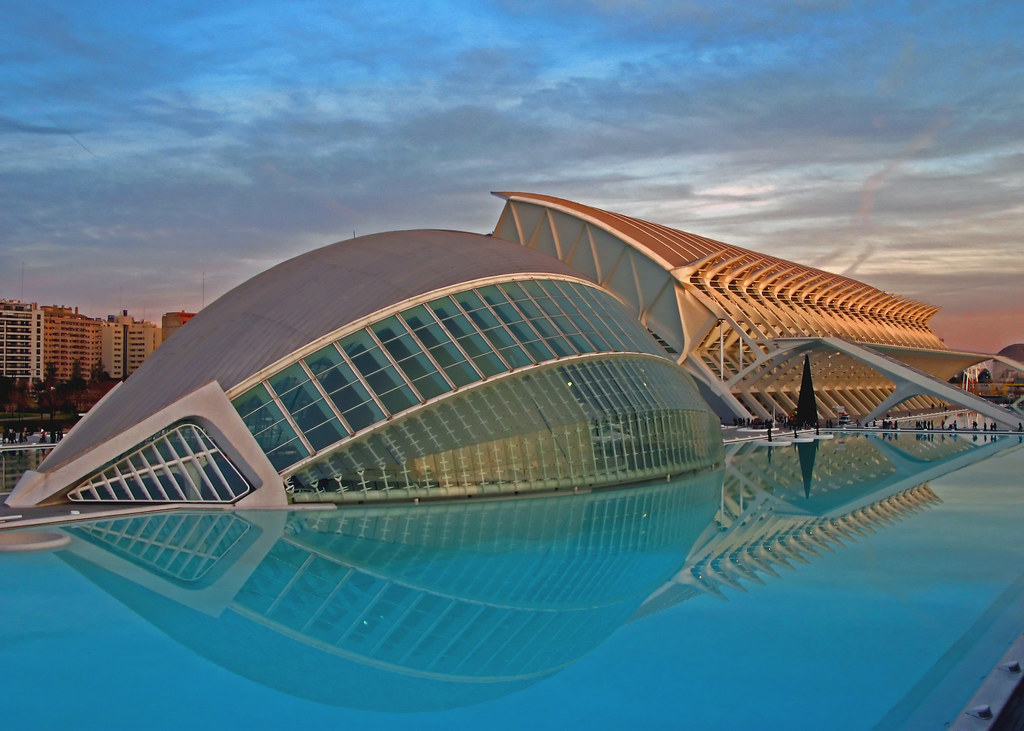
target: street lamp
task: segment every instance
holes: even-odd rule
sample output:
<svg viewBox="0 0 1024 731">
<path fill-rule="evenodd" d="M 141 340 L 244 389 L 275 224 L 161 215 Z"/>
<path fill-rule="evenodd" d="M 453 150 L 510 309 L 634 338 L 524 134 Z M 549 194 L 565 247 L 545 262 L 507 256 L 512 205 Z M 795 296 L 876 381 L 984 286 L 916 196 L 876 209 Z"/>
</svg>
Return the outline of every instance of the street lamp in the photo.
<svg viewBox="0 0 1024 731">
<path fill-rule="evenodd" d="M 50 385 L 49 390 L 50 430 L 50 442 L 55 444 L 54 415 L 55 387 Z"/>
</svg>

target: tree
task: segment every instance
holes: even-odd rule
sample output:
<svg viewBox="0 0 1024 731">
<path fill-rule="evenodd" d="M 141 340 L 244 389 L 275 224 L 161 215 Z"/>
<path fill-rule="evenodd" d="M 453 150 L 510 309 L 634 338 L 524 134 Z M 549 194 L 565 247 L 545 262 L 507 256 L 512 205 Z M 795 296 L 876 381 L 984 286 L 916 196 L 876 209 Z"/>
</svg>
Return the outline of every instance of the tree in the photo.
<svg viewBox="0 0 1024 731">
<path fill-rule="evenodd" d="M 102 359 L 97 359 L 90 369 L 89 376 L 89 384 L 92 385 L 110 380 L 109 374 L 105 369 Z"/>
<path fill-rule="evenodd" d="M 80 410 L 82 402 L 82 397 L 87 387 L 87 383 L 82 374 L 82 362 L 77 359 L 73 361 L 71 374 L 68 380 L 63 384 L 65 393 L 65 398 L 69 401 L 76 412 Z"/>
<path fill-rule="evenodd" d="M 48 387 L 52 387 L 56 385 L 57 381 L 57 367 L 55 363 L 51 362 L 44 363 L 44 375 L 43 382 Z"/>
</svg>

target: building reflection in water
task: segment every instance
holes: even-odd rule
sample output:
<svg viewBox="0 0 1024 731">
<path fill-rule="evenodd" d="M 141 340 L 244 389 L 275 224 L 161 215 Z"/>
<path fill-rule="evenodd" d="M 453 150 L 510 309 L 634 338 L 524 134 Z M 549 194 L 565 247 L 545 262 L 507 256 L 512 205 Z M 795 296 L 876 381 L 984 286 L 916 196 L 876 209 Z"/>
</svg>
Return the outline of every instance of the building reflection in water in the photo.
<svg viewBox="0 0 1024 731">
<path fill-rule="evenodd" d="M 723 473 L 718 471 L 646 486 L 561 497 L 319 511 L 154 515 L 103 521 L 67 529 L 78 539 L 62 556 L 75 568 L 178 641 L 235 672 L 286 692 L 335 705 L 392 710 L 421 710 L 469 704 L 521 688 L 580 658 L 623 624 L 655 589 L 673 576 L 718 508 Z"/>
<path fill-rule="evenodd" d="M 233 672 L 290 694 L 338 706 L 393 711 L 418 711 L 467 705 L 516 691 L 546 677 L 587 654 L 623 624 L 705 593 L 720 596 L 836 549 L 939 502 L 925 481 L 969 464 L 1001 448 L 999 444 L 952 439 L 886 441 L 859 437 L 767 448 L 751 444 L 732 447 L 725 470 L 627 488 L 544 498 L 289 512 L 163 514 L 104 520 L 66 527 L 76 540 L 59 555 L 70 565 L 180 643 Z"/>
</svg>

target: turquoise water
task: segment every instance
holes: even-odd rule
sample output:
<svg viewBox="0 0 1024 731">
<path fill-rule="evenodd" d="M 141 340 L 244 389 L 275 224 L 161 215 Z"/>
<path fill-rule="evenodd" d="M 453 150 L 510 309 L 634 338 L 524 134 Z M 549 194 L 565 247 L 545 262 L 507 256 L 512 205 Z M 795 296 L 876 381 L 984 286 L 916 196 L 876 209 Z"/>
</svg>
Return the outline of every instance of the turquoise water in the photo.
<svg viewBox="0 0 1024 731">
<path fill-rule="evenodd" d="M 266 728 L 316 724 L 371 728 L 795 728 L 937 727 L 952 719 L 1024 626 L 1024 502 L 1021 498 L 1024 453 L 1019 438 L 857 436 L 782 446 L 733 445 L 726 470 L 638 487 L 551 498 L 327 511 L 173 514 L 68 525 L 71 543 L 59 552 L 0 555 L 0 667 L 4 668 L 4 724 L 12 728 Z"/>
</svg>

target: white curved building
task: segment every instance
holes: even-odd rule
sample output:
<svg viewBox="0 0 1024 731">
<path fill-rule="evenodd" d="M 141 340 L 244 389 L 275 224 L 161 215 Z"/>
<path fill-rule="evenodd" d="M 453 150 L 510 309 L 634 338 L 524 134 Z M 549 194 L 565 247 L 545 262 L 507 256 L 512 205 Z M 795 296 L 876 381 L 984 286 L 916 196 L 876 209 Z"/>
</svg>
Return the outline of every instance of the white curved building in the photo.
<svg viewBox="0 0 1024 731">
<path fill-rule="evenodd" d="M 311 501 L 347 502 L 467 496 L 585 488 L 647 479 L 717 465 L 723 456 L 717 421 L 688 376 L 611 294 L 552 257 L 487 236 L 449 231 L 403 231 L 340 242 L 287 261 L 241 285 L 198 314 L 132 376 L 100 402 L 35 471 L 27 472 L 6 502 L 16 507 L 64 502 L 231 503 L 244 507 Z"/>
<path fill-rule="evenodd" d="M 706 468 L 723 460 L 718 420 L 790 414 L 796 406 L 803 355 L 810 353 L 822 419 L 844 412 L 870 420 L 897 406 L 911 408 L 940 403 L 966 406 L 1012 428 L 1019 418 L 945 382 L 950 375 L 990 356 L 949 351 L 927 325 L 936 308 L 882 292 L 863 283 L 669 228 L 548 196 L 502 192 L 506 204 L 492 236 L 450 231 L 390 232 L 333 244 L 280 264 L 237 287 L 200 313 L 95 408 L 35 470 L 26 473 L 6 502 L 13 507 L 70 502 L 221 503 L 245 506 L 425 499 L 577 489 L 633 482 Z"/>
</svg>

